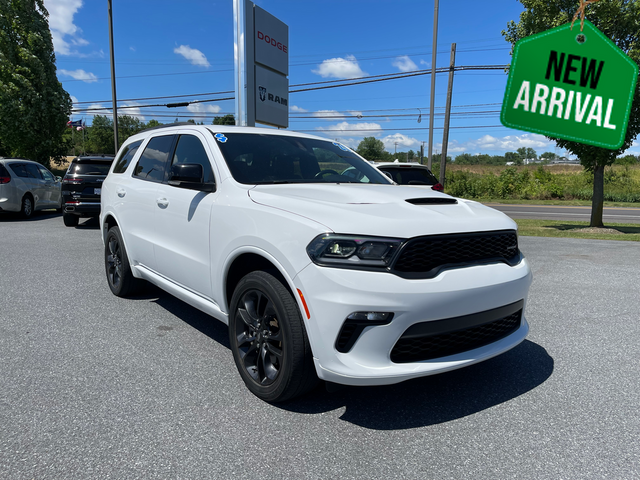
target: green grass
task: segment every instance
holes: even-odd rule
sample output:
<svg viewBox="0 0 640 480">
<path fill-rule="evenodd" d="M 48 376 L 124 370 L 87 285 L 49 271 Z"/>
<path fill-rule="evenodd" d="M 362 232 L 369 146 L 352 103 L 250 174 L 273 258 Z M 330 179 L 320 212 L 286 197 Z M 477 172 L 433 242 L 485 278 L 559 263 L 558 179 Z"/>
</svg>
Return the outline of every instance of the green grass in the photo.
<svg viewBox="0 0 640 480">
<path fill-rule="evenodd" d="M 567 206 L 585 206 L 592 207 L 592 202 L 588 200 L 579 200 L 575 199 L 571 200 L 562 200 L 558 199 L 550 200 L 533 200 L 511 199 L 496 199 L 493 198 L 489 199 L 474 199 L 484 204 L 492 204 L 490 203 L 501 204 L 548 205 Z M 640 203 L 626 202 L 617 202 L 605 201 L 603 203 L 605 207 L 616 207 L 621 208 L 625 207 L 640 208 Z"/>
<path fill-rule="evenodd" d="M 640 241 L 640 224 L 606 224 L 605 228 L 617 230 L 620 233 L 589 233 L 575 231 L 589 227 L 588 222 L 518 219 L 514 221 L 518 224 L 518 233 L 522 236 L 534 236 L 607 240 L 636 241 Z"/>
</svg>

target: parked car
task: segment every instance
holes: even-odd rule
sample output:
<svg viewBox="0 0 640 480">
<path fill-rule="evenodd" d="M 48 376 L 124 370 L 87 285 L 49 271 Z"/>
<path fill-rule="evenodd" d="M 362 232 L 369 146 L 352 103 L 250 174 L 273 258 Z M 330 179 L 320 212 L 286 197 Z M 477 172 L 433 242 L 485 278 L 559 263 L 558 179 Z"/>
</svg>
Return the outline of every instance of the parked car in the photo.
<svg viewBox="0 0 640 480">
<path fill-rule="evenodd" d="M 20 212 L 25 219 L 31 217 L 36 210 L 53 209 L 60 211 L 61 207 L 61 190 L 60 177 L 56 177 L 46 168 L 40 164 L 30 160 L 14 158 L 0 158 L 0 212 Z"/>
<path fill-rule="evenodd" d="M 169 125 L 135 134 L 123 145 L 102 187 L 100 224 L 104 247 L 105 271 L 109 288 L 116 296 L 127 296 L 146 280 L 229 325 L 230 347 L 241 378 L 254 394 L 270 403 L 286 400 L 310 390 L 319 379 L 346 385 L 384 385 L 451 370 L 486 360 L 513 348 L 526 337 L 529 327 L 523 314 L 532 277 L 530 267 L 519 250 L 515 223 L 502 213 L 472 201 L 454 198 L 432 190 L 394 185 L 385 175 L 344 145 L 334 141 L 284 130 L 228 126 Z"/>
<path fill-rule="evenodd" d="M 77 226 L 81 217 L 98 217 L 100 213 L 100 199 L 102 184 L 114 159 L 114 155 L 87 155 L 74 158 L 62 180 L 62 193 L 64 206 L 63 219 L 64 224 L 69 227 Z"/>
<path fill-rule="evenodd" d="M 429 168 L 421 164 L 417 163 L 384 162 L 374 164 L 378 169 L 387 174 L 398 184 L 403 185 L 420 185 L 429 186 L 434 190 L 443 192 L 443 187 L 438 181 Z"/>
</svg>

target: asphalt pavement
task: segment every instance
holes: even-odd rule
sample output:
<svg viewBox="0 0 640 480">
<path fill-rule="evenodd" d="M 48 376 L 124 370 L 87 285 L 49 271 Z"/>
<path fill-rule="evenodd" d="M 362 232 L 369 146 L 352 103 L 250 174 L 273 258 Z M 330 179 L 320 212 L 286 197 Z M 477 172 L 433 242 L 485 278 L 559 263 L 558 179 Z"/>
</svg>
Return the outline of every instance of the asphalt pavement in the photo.
<svg viewBox="0 0 640 480">
<path fill-rule="evenodd" d="M 490 206 L 505 213 L 512 218 L 517 219 L 533 219 L 552 220 L 575 221 L 589 221 L 591 216 L 591 206 L 566 206 L 544 205 L 515 205 L 507 204 L 487 203 L 486 205 Z M 613 207 L 605 207 L 603 210 L 603 221 L 605 225 L 608 223 L 640 223 L 640 208 L 623 207 L 619 208 Z"/>
<path fill-rule="evenodd" d="M 385 387 L 349 388 L 330 394 L 320 388 L 305 397 L 277 407 L 260 401 L 246 389 L 235 369 L 224 325 L 154 287 L 130 300 L 111 295 L 104 276 L 103 250 L 96 221 L 83 222 L 78 228 L 65 228 L 59 215 L 39 214 L 31 221 L 0 216 L 0 479 L 243 479 L 272 478 L 301 479 L 636 479 L 640 477 L 640 344 L 639 245 L 629 242 L 523 237 L 519 240 L 535 274 L 525 314 L 532 328 L 527 341 L 504 355 L 465 369 Z"/>
</svg>

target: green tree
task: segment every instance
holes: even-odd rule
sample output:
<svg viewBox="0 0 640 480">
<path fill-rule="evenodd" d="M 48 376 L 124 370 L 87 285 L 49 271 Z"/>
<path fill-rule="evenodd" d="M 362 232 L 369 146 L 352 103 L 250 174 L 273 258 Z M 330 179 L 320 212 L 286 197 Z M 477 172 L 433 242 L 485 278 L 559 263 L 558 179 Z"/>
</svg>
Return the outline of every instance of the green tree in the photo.
<svg viewBox="0 0 640 480">
<path fill-rule="evenodd" d="M 144 122 L 135 117 L 130 116 L 126 115 L 120 116 L 119 114 L 118 119 L 118 137 L 119 145 L 122 145 L 126 139 L 135 134 L 141 131 L 147 127 Z"/>
<path fill-rule="evenodd" d="M 48 14 L 42 0 L 0 0 L 0 149 L 6 154 L 30 158 L 48 166 L 51 158 L 55 160 L 65 155 L 66 146 L 63 137 L 72 105 L 70 97 L 56 77 L 55 57 L 48 22 Z"/>
<path fill-rule="evenodd" d="M 163 125 L 162 123 L 154 119 L 148 121 L 145 127 L 146 128 L 152 128 L 157 127 Z"/>
<path fill-rule="evenodd" d="M 380 160 L 385 158 L 384 143 L 380 140 L 373 137 L 365 137 L 359 144 L 356 150 L 357 153 L 363 157 L 368 160 Z"/>
<path fill-rule="evenodd" d="M 113 121 L 106 116 L 96 115 L 93 119 L 91 127 L 88 128 L 86 135 L 86 153 L 93 153 L 114 154 Z"/>
<path fill-rule="evenodd" d="M 616 158 L 629 148 L 640 131 L 640 78 L 637 82 L 625 139 L 620 149 L 613 150 L 550 137 L 559 146 L 576 155 L 585 169 L 594 175 L 590 227 L 602 227 L 603 202 L 604 196 L 604 167 L 613 164 Z M 608 0 L 589 5 L 585 16 L 636 63 L 640 62 L 640 0 Z M 526 10 L 521 13 L 518 23 L 511 21 L 502 33 L 507 41 L 513 45 L 520 39 L 570 22 L 578 6 L 576 1 L 560 0 L 520 0 Z"/>
<path fill-rule="evenodd" d="M 629 154 L 623 157 L 620 157 L 615 160 L 615 164 L 620 165 L 634 165 L 638 163 L 639 158 Z"/>
<path fill-rule="evenodd" d="M 233 115 L 232 114 L 228 114 L 221 117 L 217 116 L 213 119 L 212 125 L 235 125 L 235 119 Z"/>
</svg>

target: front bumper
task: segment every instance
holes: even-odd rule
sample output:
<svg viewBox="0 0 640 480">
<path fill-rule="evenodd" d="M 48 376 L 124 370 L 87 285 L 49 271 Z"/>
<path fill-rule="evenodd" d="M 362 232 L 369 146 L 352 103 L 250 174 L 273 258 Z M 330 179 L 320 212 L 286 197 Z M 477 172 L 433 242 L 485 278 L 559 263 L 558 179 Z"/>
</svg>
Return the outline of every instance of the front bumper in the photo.
<svg viewBox="0 0 640 480">
<path fill-rule="evenodd" d="M 320 267 L 312 263 L 294 278 L 295 286 L 303 292 L 311 316 L 306 322 L 317 372 L 321 379 L 341 384 L 356 385 L 379 385 L 396 383 L 417 377 L 444 372 L 480 362 L 505 352 L 519 344 L 526 337 L 529 328 L 523 313 L 519 327 L 506 336 L 490 344 L 444 357 L 408 363 L 394 363 L 391 359 L 391 351 L 398 340 L 409 327 L 418 323 L 461 317 L 495 309 L 523 301 L 523 312 L 532 277 L 528 263 L 524 259 L 514 267 L 501 263 L 446 270 L 433 279 L 407 280 L 392 274 Z M 347 316 L 355 312 L 393 312 L 393 318 L 389 324 L 366 327 L 348 352 L 340 353 L 336 348 L 336 339 Z"/>
</svg>

